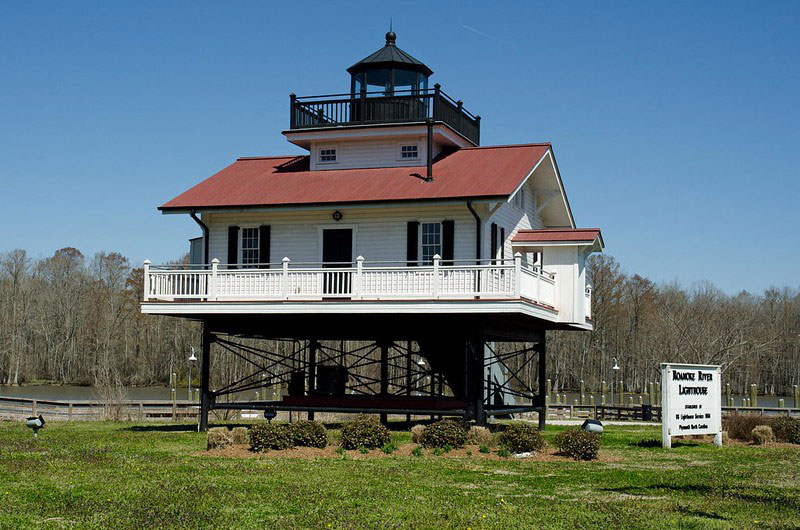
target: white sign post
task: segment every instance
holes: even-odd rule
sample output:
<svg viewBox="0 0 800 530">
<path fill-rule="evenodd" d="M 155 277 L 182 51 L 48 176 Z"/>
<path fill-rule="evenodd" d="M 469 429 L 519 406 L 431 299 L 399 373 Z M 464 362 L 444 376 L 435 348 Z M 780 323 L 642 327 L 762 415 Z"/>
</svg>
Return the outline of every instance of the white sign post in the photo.
<svg viewBox="0 0 800 530">
<path fill-rule="evenodd" d="M 661 363 L 662 387 L 662 444 L 664 448 L 671 448 L 671 436 L 685 436 L 714 434 L 714 445 L 722 446 L 720 366 L 716 365 L 696 365 Z"/>
</svg>

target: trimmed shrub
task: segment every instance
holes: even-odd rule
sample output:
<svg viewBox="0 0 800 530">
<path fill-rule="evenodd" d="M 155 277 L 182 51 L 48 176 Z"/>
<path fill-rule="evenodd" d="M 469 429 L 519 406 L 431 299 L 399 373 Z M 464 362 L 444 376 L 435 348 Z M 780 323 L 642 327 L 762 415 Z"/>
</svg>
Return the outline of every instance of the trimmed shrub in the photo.
<svg viewBox="0 0 800 530">
<path fill-rule="evenodd" d="M 443 448 L 448 445 L 452 448 L 461 447 L 466 443 L 467 437 L 467 431 L 459 421 L 450 419 L 445 419 L 428 425 L 423 431 L 421 442 L 423 446 L 430 448 Z"/>
<path fill-rule="evenodd" d="M 771 443 L 775 441 L 775 436 L 771 427 L 767 425 L 759 425 L 754 427 L 751 433 L 752 441 L 757 445 L 765 445 Z"/>
<path fill-rule="evenodd" d="M 776 439 L 783 442 L 787 442 L 795 444 L 800 444 L 800 419 L 787 416 L 779 416 L 781 417 L 771 418 L 769 424 L 773 431 Z"/>
<path fill-rule="evenodd" d="M 546 443 L 540 432 L 533 425 L 526 423 L 510 423 L 503 431 L 499 433 L 498 440 L 502 447 L 513 453 L 532 452 L 537 452 L 546 447 Z"/>
<path fill-rule="evenodd" d="M 323 424 L 317 421 L 307 421 L 303 420 L 289 424 L 289 429 L 292 439 L 294 446 L 324 448 L 328 445 L 328 436 L 327 431 Z"/>
<path fill-rule="evenodd" d="M 251 428 L 250 433 L 250 438 L 251 450 L 257 452 L 262 452 L 269 449 L 276 450 L 283 450 L 293 447 L 292 434 L 290 431 L 289 425 L 285 424 L 258 423 Z"/>
<path fill-rule="evenodd" d="M 723 430 L 727 431 L 730 438 L 743 441 L 749 441 L 752 439 L 751 435 L 752 431 L 756 426 L 768 424 L 768 419 L 761 415 L 751 414 L 730 414 L 723 417 Z"/>
<path fill-rule="evenodd" d="M 469 430 L 467 436 L 467 443 L 470 445 L 481 445 L 492 446 L 495 441 L 493 433 L 486 427 L 472 426 Z"/>
<path fill-rule="evenodd" d="M 411 428 L 411 432 L 412 442 L 415 443 L 420 444 L 422 440 L 422 436 L 425 429 L 425 425 L 415 425 Z"/>
<path fill-rule="evenodd" d="M 234 427 L 231 432 L 232 443 L 238 445 L 242 445 L 249 444 L 249 438 L 248 429 L 245 427 Z"/>
<path fill-rule="evenodd" d="M 362 448 L 375 449 L 380 448 L 391 442 L 391 435 L 388 429 L 376 418 L 366 416 L 362 416 L 354 420 L 346 423 L 342 426 L 340 440 L 340 445 L 346 449 L 350 450 Z"/>
<path fill-rule="evenodd" d="M 555 438 L 555 444 L 561 453 L 576 460 L 592 460 L 597 458 L 600 446 L 600 438 L 599 434 L 585 431 L 581 429 L 568 429 L 558 434 Z"/>
<path fill-rule="evenodd" d="M 233 438 L 226 427 L 215 427 L 208 430 L 207 437 L 207 450 L 216 449 L 220 449 L 228 447 L 233 444 Z"/>
</svg>

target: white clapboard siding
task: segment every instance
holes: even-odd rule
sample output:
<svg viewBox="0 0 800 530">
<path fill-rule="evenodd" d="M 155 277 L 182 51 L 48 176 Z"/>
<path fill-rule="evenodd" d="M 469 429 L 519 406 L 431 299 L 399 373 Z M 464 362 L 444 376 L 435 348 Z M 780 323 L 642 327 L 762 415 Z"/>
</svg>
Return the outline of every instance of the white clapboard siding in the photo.
<svg viewBox="0 0 800 530">
<path fill-rule="evenodd" d="M 350 228 L 354 230 L 355 249 L 353 259 L 360 255 L 371 261 L 406 261 L 407 221 L 431 222 L 450 220 L 455 222 L 454 259 L 473 259 L 475 251 L 475 221 L 465 206 L 416 207 L 385 207 L 342 209 L 343 219 L 336 223 L 332 218 L 334 207 L 317 210 L 304 210 L 276 212 L 215 214 L 203 216 L 209 228 L 210 238 L 209 249 L 210 259 L 216 258 L 227 264 L 228 226 L 257 226 L 262 224 L 271 225 L 270 262 L 279 263 L 283 257 L 288 257 L 294 262 L 321 262 L 321 228 Z"/>
<path fill-rule="evenodd" d="M 535 215 L 535 201 L 532 187 L 527 183 L 517 193 L 525 193 L 525 205 L 524 212 L 514 205 L 513 198 L 508 202 L 502 204 L 499 208 L 490 218 L 485 228 L 484 248 L 485 256 L 489 256 L 491 249 L 491 224 L 495 223 L 498 227 L 498 238 L 500 227 L 505 228 L 505 239 L 503 243 L 505 250 L 505 258 L 513 258 L 513 253 L 511 241 L 518 230 L 543 228 L 541 219 Z"/>
<path fill-rule="evenodd" d="M 328 142 L 313 142 L 310 151 L 311 155 L 310 168 L 315 170 L 365 168 L 416 166 L 425 165 L 427 160 L 427 137 L 409 137 L 403 139 L 381 140 L 367 140 Z M 408 145 L 415 144 L 418 148 L 418 159 L 403 159 L 399 158 L 400 145 Z M 336 148 L 337 152 L 337 162 L 333 162 L 319 163 L 319 149 Z M 434 144 L 433 157 L 439 153 L 439 146 Z"/>
</svg>

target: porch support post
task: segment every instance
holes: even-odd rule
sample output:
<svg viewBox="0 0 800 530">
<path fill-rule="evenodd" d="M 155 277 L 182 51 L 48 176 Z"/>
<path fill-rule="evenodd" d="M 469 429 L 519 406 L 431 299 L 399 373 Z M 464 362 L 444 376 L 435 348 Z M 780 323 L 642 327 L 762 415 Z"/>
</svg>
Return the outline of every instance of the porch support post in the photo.
<svg viewBox="0 0 800 530">
<path fill-rule="evenodd" d="M 412 393 L 411 385 L 412 387 L 412 350 L 411 341 L 407 341 L 406 346 L 406 378 L 405 376 L 406 395 L 411 397 Z M 411 419 L 411 415 L 407 413 L 406 418 L 406 422 L 410 423 Z"/>
<path fill-rule="evenodd" d="M 199 431 L 208 431 L 208 413 L 211 407 L 213 400 L 209 390 L 210 368 L 211 357 L 210 352 L 211 344 L 214 340 L 214 336 L 210 333 L 209 326 L 207 321 L 203 321 L 202 339 L 201 374 L 201 393 L 200 412 Z"/>
<path fill-rule="evenodd" d="M 485 338 L 482 336 L 473 343 L 474 358 L 471 378 L 474 386 L 473 391 L 474 392 L 475 420 L 478 426 L 486 426 L 486 416 L 484 407 L 485 383 Z"/>
<path fill-rule="evenodd" d="M 308 356 L 309 354 L 308 371 L 308 395 L 313 395 L 316 390 L 316 364 L 317 352 L 319 348 L 319 342 L 315 340 L 311 340 L 308 347 L 309 349 Z M 308 411 L 308 420 L 314 420 L 314 411 Z"/>
<path fill-rule="evenodd" d="M 388 395 L 388 387 L 389 371 L 388 362 L 390 341 L 384 341 L 379 344 L 380 350 L 380 395 L 384 396 Z M 385 424 L 388 422 L 388 415 L 385 413 L 380 413 L 380 421 Z"/>
<path fill-rule="evenodd" d="M 546 331 L 542 329 L 540 338 L 534 347 L 538 357 L 538 394 L 537 398 L 540 406 L 539 412 L 538 425 L 539 430 L 544 430 L 545 428 L 547 410 L 546 395 L 547 391 L 546 368 Z"/>
</svg>

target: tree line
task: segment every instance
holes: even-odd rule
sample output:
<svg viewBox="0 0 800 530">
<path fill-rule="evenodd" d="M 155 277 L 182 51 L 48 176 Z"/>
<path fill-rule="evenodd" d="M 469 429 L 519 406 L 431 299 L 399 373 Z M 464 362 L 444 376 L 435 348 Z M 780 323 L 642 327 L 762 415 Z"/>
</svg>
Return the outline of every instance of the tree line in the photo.
<svg viewBox="0 0 800 530">
<path fill-rule="evenodd" d="M 667 361 L 722 365 L 724 382 L 730 382 L 736 392 L 744 393 L 753 382 L 765 393 L 788 393 L 792 385 L 800 384 L 800 291 L 793 288 L 769 288 L 759 295 L 743 292 L 730 296 L 706 281 L 687 288 L 675 283 L 657 284 L 637 274 L 628 275 L 611 255 L 593 255 L 587 263 L 587 276 L 593 288 L 592 305 L 594 332 L 549 331 L 548 350 L 548 374 L 557 389 L 577 389 L 583 380 L 589 389 L 598 389 L 602 381 L 614 381 L 614 363 L 628 391 L 641 391 L 659 378 L 659 363 Z M 13 385 L 38 381 L 106 387 L 124 385 L 166 385 L 172 372 L 183 378 L 190 346 L 200 346 L 200 324 L 185 319 L 144 315 L 139 310 L 143 287 L 143 271 L 119 253 L 99 252 L 89 259 L 75 248 L 62 248 L 48 258 L 34 259 L 21 249 L 0 254 L 0 384 Z M 212 379 L 227 381 L 247 368 L 219 362 L 212 369 Z"/>
</svg>

